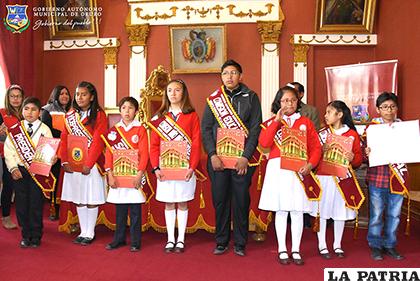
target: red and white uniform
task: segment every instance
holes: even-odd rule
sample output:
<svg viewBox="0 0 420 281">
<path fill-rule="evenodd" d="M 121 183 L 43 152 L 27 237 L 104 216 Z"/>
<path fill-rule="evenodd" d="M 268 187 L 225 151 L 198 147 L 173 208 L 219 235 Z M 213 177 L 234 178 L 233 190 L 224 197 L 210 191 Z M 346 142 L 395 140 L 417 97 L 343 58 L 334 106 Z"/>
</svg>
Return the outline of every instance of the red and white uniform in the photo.
<svg viewBox="0 0 420 281">
<path fill-rule="evenodd" d="M 265 148 L 270 148 L 269 160 L 267 164 L 265 177 L 259 204 L 260 209 L 271 211 L 295 211 L 308 212 L 311 210 L 309 201 L 306 196 L 303 188 L 295 172 L 290 170 L 280 169 L 281 153 L 274 140 L 277 131 L 281 129 L 281 122 L 276 122 L 273 117 L 272 119 L 264 123 L 260 134 L 259 141 L 260 145 Z M 291 128 L 306 131 L 307 135 L 307 141 L 308 161 L 314 168 L 318 163 L 321 156 L 321 148 L 316 130 L 311 120 L 306 117 L 300 115 L 300 113 L 295 113 L 289 116 L 283 116 L 283 120 L 289 120 Z"/>
<path fill-rule="evenodd" d="M 77 204 L 88 204 L 97 205 L 105 203 L 105 182 L 97 167 L 96 163 L 101 153 L 103 153 L 104 145 L 101 135 L 107 133 L 107 121 L 105 112 L 101 111 L 98 111 L 96 120 L 94 124 L 85 125 L 88 119 L 89 110 L 88 112 L 80 112 L 80 119 L 82 123 L 92 136 L 93 140 L 88 151 L 88 155 L 86 164 L 91 170 L 89 175 L 84 175 L 78 172 L 69 173 L 65 172 L 63 182 L 62 200 L 73 202 Z M 61 135 L 61 154 L 62 164 L 68 163 L 67 146 L 67 137 L 70 133 L 67 128 Z"/>
<path fill-rule="evenodd" d="M 194 170 L 197 168 L 200 161 L 201 151 L 201 140 L 200 123 L 199 118 L 196 112 L 193 112 L 188 114 L 169 112 L 166 117 L 172 118 L 184 131 L 190 138 L 192 142 L 189 162 L 190 168 Z M 194 199 L 196 184 L 196 177 L 195 173 L 188 182 L 179 180 L 157 181 L 156 200 L 169 203 L 174 202 L 185 202 Z M 151 131 L 150 152 L 150 161 L 153 168 L 159 166 L 160 144 L 162 138 L 153 130 Z"/>
<path fill-rule="evenodd" d="M 317 175 L 321 185 L 322 191 L 322 195 L 319 204 L 320 217 L 323 219 L 346 220 L 353 220 L 356 216 L 356 212 L 352 209 L 346 207 L 345 202 L 341 193 L 334 180 L 334 176 L 324 175 Z M 351 129 L 345 124 L 341 129 L 334 130 L 334 134 L 353 138 L 353 143 L 352 150 L 354 157 L 351 163 L 352 167 L 356 168 L 360 166 L 362 162 L 362 153 L 359 136 L 357 132 Z M 318 202 L 312 202 L 312 207 L 311 216 L 317 216 L 318 206 Z"/>
<path fill-rule="evenodd" d="M 135 120 L 127 126 L 121 121 L 115 125 L 133 149 L 138 149 L 138 171 L 145 171 L 148 161 L 148 146 L 147 133 L 145 129 L 139 121 Z M 110 188 L 108 192 L 107 202 L 114 203 L 114 204 L 143 203 L 146 201 L 142 192 L 135 188 L 131 188 L 119 187 L 117 188 Z M 113 169 L 113 157 L 112 152 L 108 147 L 106 151 L 105 168 L 106 170 Z"/>
</svg>

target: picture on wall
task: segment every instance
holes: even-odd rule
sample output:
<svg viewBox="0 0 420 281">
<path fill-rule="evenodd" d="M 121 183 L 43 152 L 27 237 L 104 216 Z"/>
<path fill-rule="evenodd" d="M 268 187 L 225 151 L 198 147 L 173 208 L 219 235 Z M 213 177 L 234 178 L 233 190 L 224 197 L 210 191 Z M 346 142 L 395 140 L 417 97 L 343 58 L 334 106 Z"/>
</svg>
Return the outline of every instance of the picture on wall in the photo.
<svg viewBox="0 0 420 281">
<path fill-rule="evenodd" d="M 317 33 L 373 33 L 373 28 L 376 4 L 376 0 L 317 0 L 316 29 L 315 27 Z"/>
<path fill-rule="evenodd" d="M 46 0 L 47 6 L 50 9 L 56 11 L 50 14 L 49 18 L 50 24 L 49 26 L 51 39 L 60 39 L 94 37 L 99 37 L 98 24 L 98 17 L 101 16 L 101 7 L 98 8 L 96 0 Z"/>
<path fill-rule="evenodd" d="M 172 73 L 216 73 L 220 72 L 220 67 L 226 59 L 226 42 L 225 25 L 199 25 L 197 26 L 174 26 L 170 27 L 170 39 L 171 63 Z"/>
</svg>

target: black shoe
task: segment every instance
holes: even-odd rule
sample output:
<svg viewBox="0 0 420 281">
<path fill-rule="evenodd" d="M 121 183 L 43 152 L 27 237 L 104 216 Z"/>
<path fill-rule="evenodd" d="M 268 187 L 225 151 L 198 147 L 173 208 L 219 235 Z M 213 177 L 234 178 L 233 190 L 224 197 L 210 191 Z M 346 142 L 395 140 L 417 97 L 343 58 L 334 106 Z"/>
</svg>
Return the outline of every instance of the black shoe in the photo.
<svg viewBox="0 0 420 281">
<path fill-rule="evenodd" d="M 32 248 L 36 248 L 40 246 L 41 242 L 41 240 L 37 238 L 33 239 L 32 239 L 30 243 L 30 245 Z"/>
<path fill-rule="evenodd" d="M 396 260 L 400 260 L 404 259 L 404 255 L 403 257 L 400 253 L 397 252 L 395 248 L 384 248 L 384 253 L 389 256 Z"/>
<path fill-rule="evenodd" d="M 330 259 L 331 257 L 329 253 L 327 248 L 325 248 L 320 250 L 319 249 L 319 253 L 322 258 L 326 259 Z"/>
<path fill-rule="evenodd" d="M 290 253 L 292 254 L 292 259 L 295 265 L 303 265 L 304 263 L 303 259 L 302 258 L 300 253 L 298 252 L 294 252 Z M 299 255 L 301 257 L 299 258 L 295 258 L 295 255 Z"/>
<path fill-rule="evenodd" d="M 95 237 L 91 238 L 85 237 L 87 238 L 85 238 L 81 241 L 80 245 L 85 246 L 92 244 L 92 243 L 95 239 Z"/>
<path fill-rule="evenodd" d="M 56 215 L 58 214 L 52 214 L 48 217 L 50 221 L 55 221 L 59 219 L 60 218 Z"/>
<path fill-rule="evenodd" d="M 213 252 L 214 255 L 221 255 L 225 253 L 228 249 L 228 247 L 226 246 L 221 245 L 217 245 Z"/>
<path fill-rule="evenodd" d="M 290 263 L 290 259 L 288 255 L 287 254 L 287 258 L 282 258 L 280 257 L 282 253 L 288 254 L 287 251 L 281 251 L 283 252 L 279 252 L 277 258 L 278 256 L 278 260 L 280 264 L 285 265 L 289 265 Z"/>
<path fill-rule="evenodd" d="M 383 258 L 382 249 L 373 247 L 372 249 L 371 247 L 371 255 L 372 259 L 376 260 L 377 261 L 383 260 Z"/>
<path fill-rule="evenodd" d="M 184 242 L 180 241 L 179 240 L 176 244 L 175 249 L 174 247 L 174 252 L 177 253 L 183 253 L 185 250 L 185 246 Z"/>
<path fill-rule="evenodd" d="M 344 252 L 341 248 L 337 248 L 335 249 L 334 250 L 334 251 L 337 257 L 340 258 L 344 258 L 345 256 Z"/>
<path fill-rule="evenodd" d="M 75 244 L 81 244 L 81 243 L 85 238 L 81 236 L 79 236 L 77 237 L 73 240 L 74 245 Z"/>
<path fill-rule="evenodd" d="M 246 255 L 245 252 L 245 248 L 241 246 L 234 246 L 234 253 L 239 256 L 244 257 Z"/>
<path fill-rule="evenodd" d="M 140 250 L 140 246 L 138 245 L 131 245 L 130 250 L 130 252 L 138 252 Z"/>
<path fill-rule="evenodd" d="M 20 242 L 20 247 L 22 248 L 26 248 L 30 247 L 31 244 L 29 240 L 27 239 L 22 239 Z"/>
<path fill-rule="evenodd" d="M 114 242 L 114 241 L 106 245 L 105 249 L 108 250 L 113 250 L 126 245 L 126 242 Z"/>
<path fill-rule="evenodd" d="M 174 251 L 175 245 L 175 243 L 170 241 L 168 241 L 165 246 L 164 248 L 164 252 L 166 253 L 170 253 Z"/>
</svg>

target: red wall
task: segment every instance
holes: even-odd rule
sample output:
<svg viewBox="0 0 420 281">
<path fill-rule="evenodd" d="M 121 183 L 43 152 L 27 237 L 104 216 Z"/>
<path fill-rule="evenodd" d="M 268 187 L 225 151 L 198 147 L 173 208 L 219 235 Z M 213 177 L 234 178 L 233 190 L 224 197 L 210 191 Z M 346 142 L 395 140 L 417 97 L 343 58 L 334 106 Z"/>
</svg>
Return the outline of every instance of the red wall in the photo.
<svg viewBox="0 0 420 281">
<path fill-rule="evenodd" d="M 318 107 L 323 113 L 326 102 L 326 88 L 324 67 L 330 66 L 390 59 L 400 60 L 399 77 L 399 90 L 402 100 L 400 108 L 403 119 L 419 118 L 420 103 L 416 102 L 416 78 L 420 75 L 419 58 L 420 54 L 414 49 L 420 44 L 420 26 L 415 20 L 420 7 L 420 0 L 406 0 L 404 1 L 378 1 L 375 31 L 378 35 L 378 47 L 312 47 L 308 54 L 308 85 L 307 89 L 308 101 Z M 64 83 L 73 92 L 78 81 L 85 80 L 93 82 L 101 94 L 103 90 L 103 52 L 100 48 L 93 50 L 63 51 L 53 51 L 45 52 L 37 59 L 40 65 L 37 85 L 45 102 L 52 88 L 57 84 Z M 261 49 L 260 40 L 255 24 L 228 24 L 227 29 L 228 57 L 236 60 L 242 64 L 244 71 L 244 82 L 259 94 L 261 87 Z M 282 0 L 281 4 L 286 17 L 280 39 L 280 82 L 282 86 L 293 79 L 293 52 L 288 40 L 293 33 L 314 33 L 316 1 L 300 0 Z M 108 0 L 99 2 L 103 9 L 103 14 L 99 28 L 101 37 L 118 37 L 121 42 L 118 58 L 118 99 L 128 94 L 129 84 L 129 47 L 124 25 L 129 5 L 124 1 Z M 169 26 L 152 26 L 148 39 L 147 54 L 148 58 L 147 67 L 148 74 L 161 63 L 166 69 L 170 70 L 169 41 Z M 172 76 L 185 80 L 188 86 L 193 103 L 201 116 L 205 104 L 205 98 L 220 85 L 219 74 L 185 74 Z M 38 35 L 37 46 L 43 45 Z M 47 39 L 48 31 L 44 30 L 43 37 Z"/>
</svg>

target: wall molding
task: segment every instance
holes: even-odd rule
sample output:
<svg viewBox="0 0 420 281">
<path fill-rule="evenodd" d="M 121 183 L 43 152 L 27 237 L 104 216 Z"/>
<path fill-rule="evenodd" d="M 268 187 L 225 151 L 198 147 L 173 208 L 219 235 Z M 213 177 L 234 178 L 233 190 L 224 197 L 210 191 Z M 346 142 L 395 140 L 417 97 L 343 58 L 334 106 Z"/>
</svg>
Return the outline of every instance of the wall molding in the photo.
<svg viewBox="0 0 420 281">
<path fill-rule="evenodd" d="M 232 0 L 228 1 L 224 0 L 196 1 L 149 1 L 127 0 L 130 5 L 131 19 L 131 24 L 169 25 L 184 24 L 232 23 L 254 23 L 257 21 L 276 21 L 284 17 L 279 0 Z"/>
<path fill-rule="evenodd" d="M 79 49 L 93 49 L 109 47 L 118 47 L 120 43 L 118 38 L 87 38 L 85 39 L 76 39 L 54 40 L 48 40 L 44 41 L 44 51 L 70 50 Z"/>
</svg>

